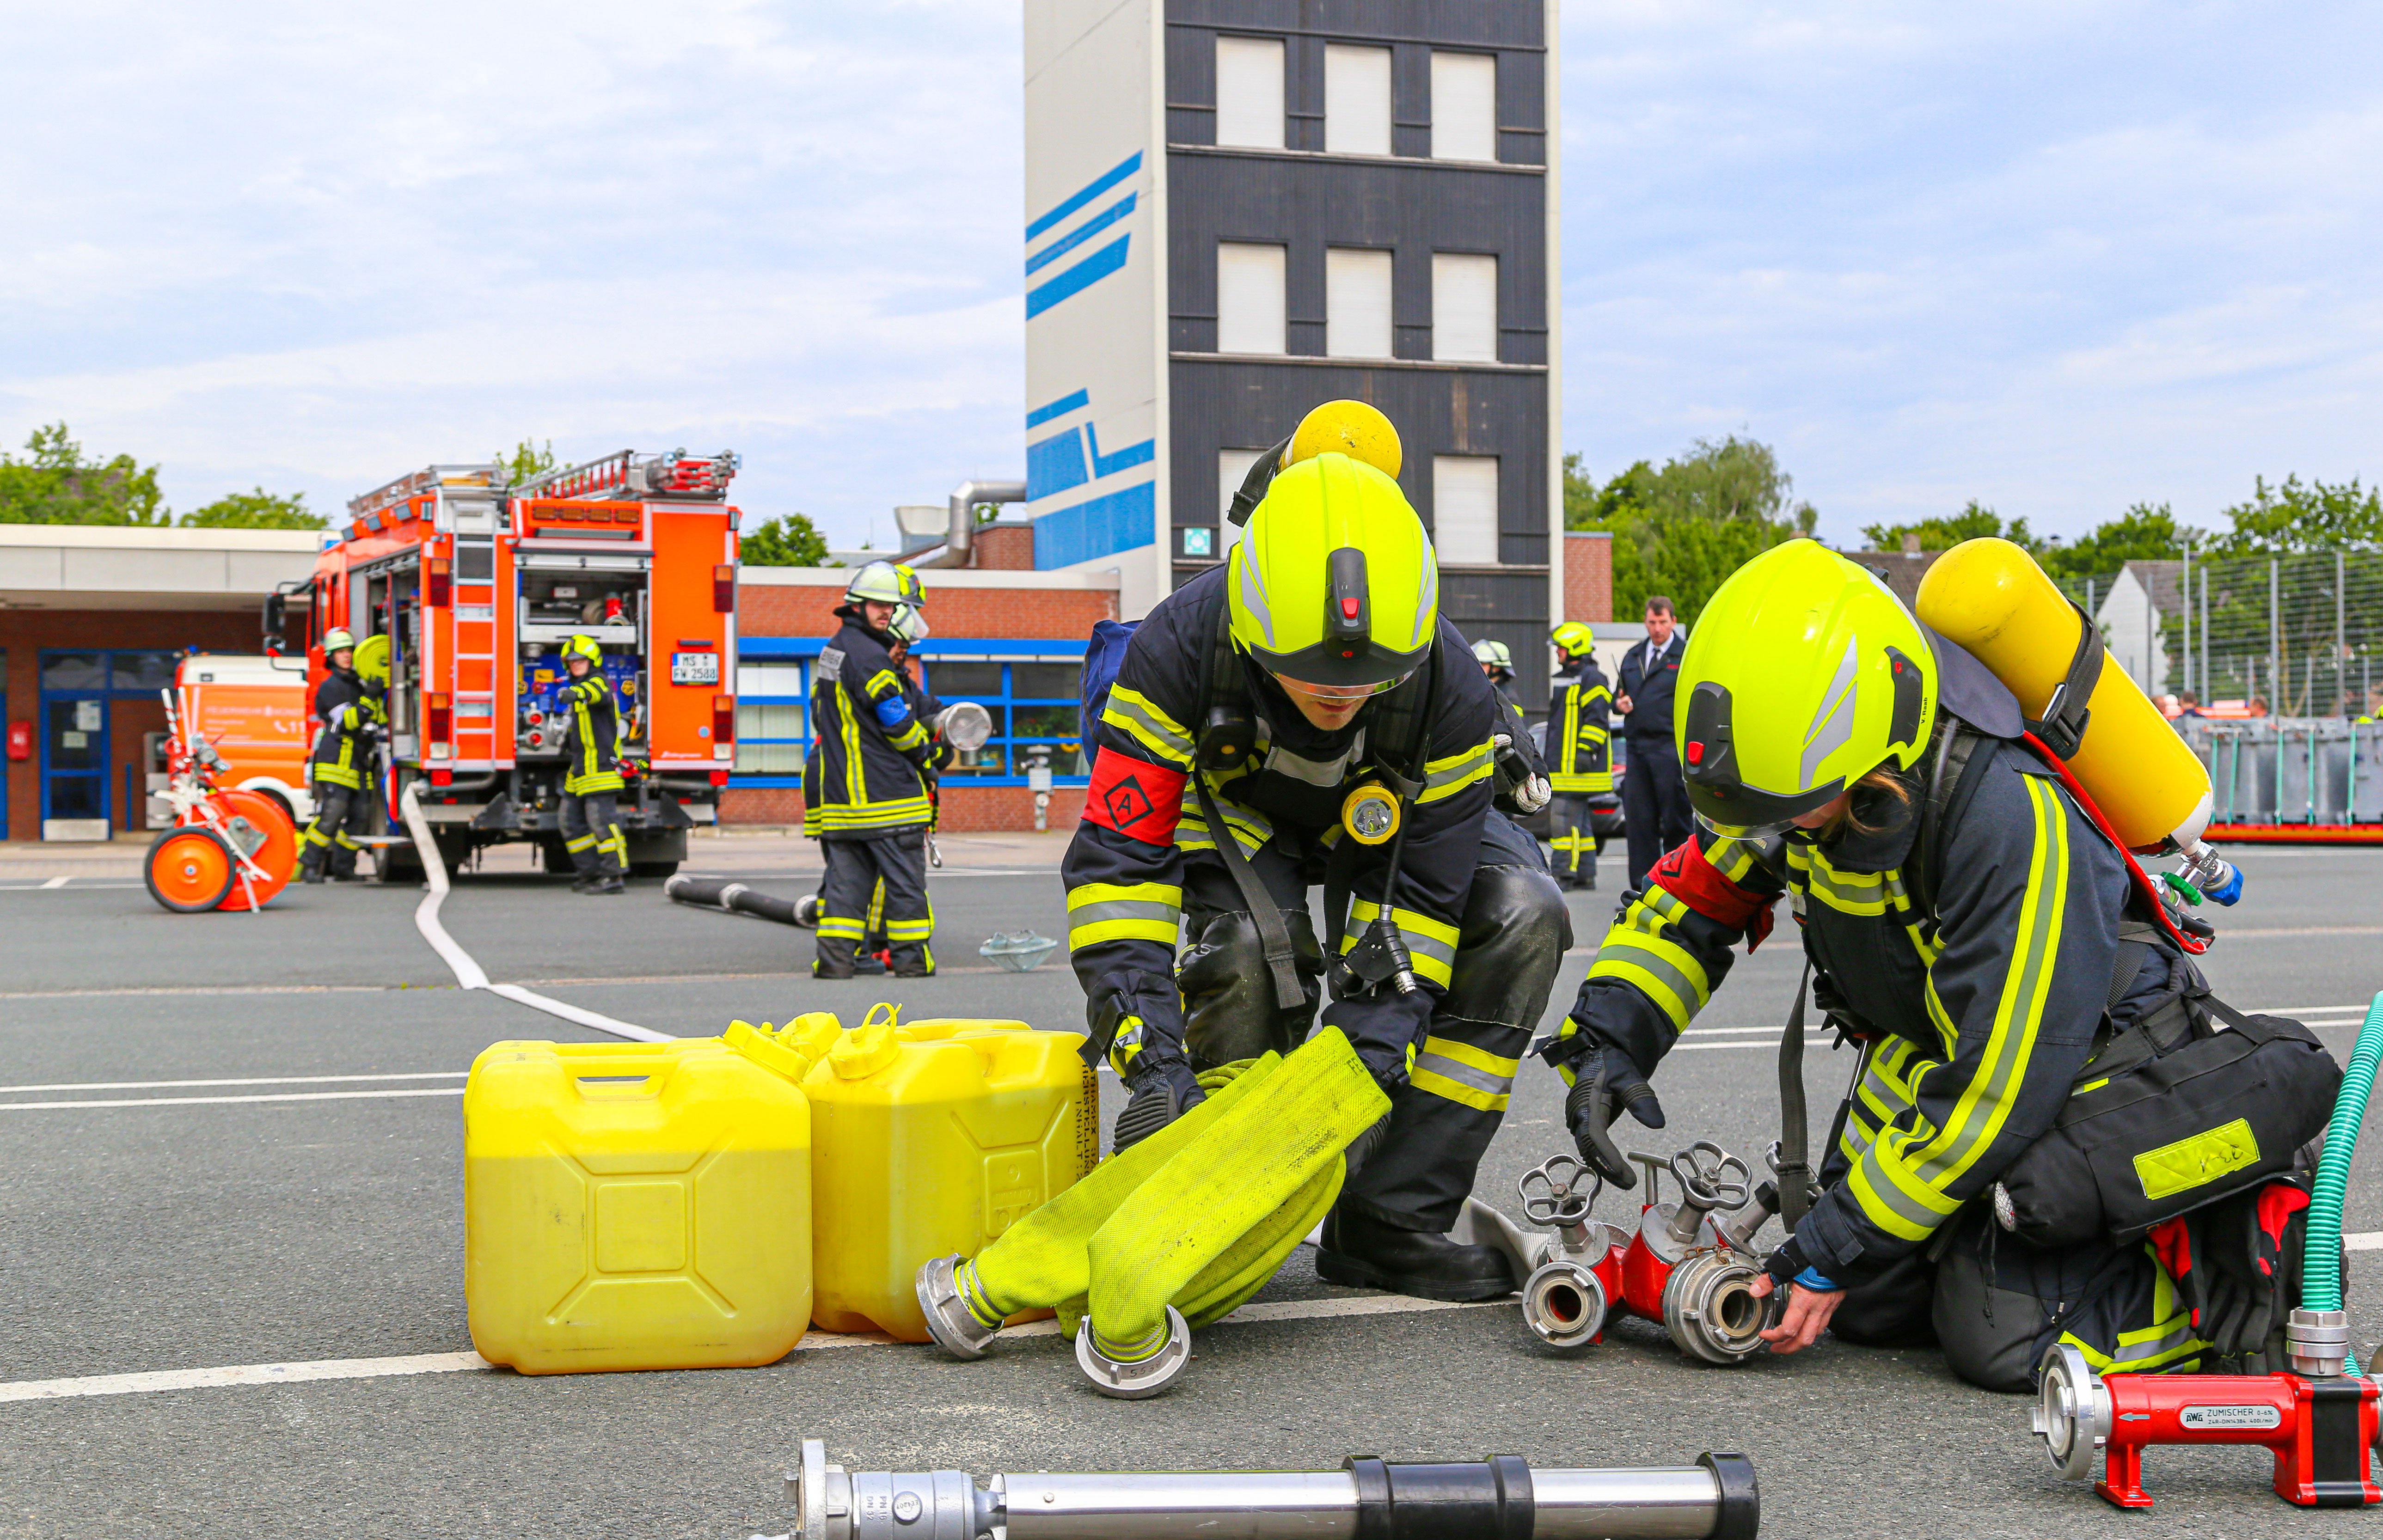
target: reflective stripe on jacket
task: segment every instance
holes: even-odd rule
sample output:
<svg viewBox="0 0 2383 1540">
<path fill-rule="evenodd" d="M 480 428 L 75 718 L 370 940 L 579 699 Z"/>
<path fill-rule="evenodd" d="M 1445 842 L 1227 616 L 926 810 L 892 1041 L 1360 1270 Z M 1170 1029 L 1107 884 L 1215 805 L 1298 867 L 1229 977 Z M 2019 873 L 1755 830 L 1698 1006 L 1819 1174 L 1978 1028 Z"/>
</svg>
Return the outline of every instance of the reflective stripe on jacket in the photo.
<svg viewBox="0 0 2383 1540">
<path fill-rule="evenodd" d="M 846 622 L 821 655 L 813 672 L 811 745 L 805 766 L 804 832 L 811 837 L 840 833 L 877 834 L 928 824 L 932 811 L 921 770 L 932 749 L 927 728 L 911 703 L 912 684 L 893 663 L 883 637 L 861 623 L 853 606 L 838 610 Z"/>
<path fill-rule="evenodd" d="M 311 759 L 311 779 L 317 783 L 361 790 L 371 753 L 366 726 L 386 721 L 386 712 L 377 695 L 368 690 L 352 671 L 332 671 L 316 689 L 313 712 L 322 725 Z"/>
<path fill-rule="evenodd" d="M 568 795 L 580 795 L 624 789 L 624 782 L 617 769 L 618 717 L 611 684 L 599 671 L 592 670 L 586 677 L 565 684 L 563 693 L 570 705 L 570 728 L 565 745 L 567 773 L 564 790 Z"/>
<path fill-rule="evenodd" d="M 1553 790 L 1563 795 L 1592 795 L 1613 790 L 1610 743 L 1612 692 L 1594 662 L 1583 662 L 1574 671 L 1558 675 L 1550 707 L 1548 733 L 1548 757 Z"/>
</svg>

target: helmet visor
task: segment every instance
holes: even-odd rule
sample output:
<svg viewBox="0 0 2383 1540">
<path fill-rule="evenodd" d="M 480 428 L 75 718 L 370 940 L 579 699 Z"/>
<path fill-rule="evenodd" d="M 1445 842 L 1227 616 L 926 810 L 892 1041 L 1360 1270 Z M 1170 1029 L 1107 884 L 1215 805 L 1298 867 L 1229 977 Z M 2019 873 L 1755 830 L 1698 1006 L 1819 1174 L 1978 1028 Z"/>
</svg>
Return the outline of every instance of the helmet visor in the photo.
<svg viewBox="0 0 2383 1540">
<path fill-rule="evenodd" d="M 1365 700 L 1391 691 L 1410 678 L 1414 671 L 1411 668 L 1396 676 L 1368 684 L 1337 684 L 1308 681 L 1278 670 L 1269 671 L 1285 689 L 1321 702 L 1339 703 Z"/>
</svg>

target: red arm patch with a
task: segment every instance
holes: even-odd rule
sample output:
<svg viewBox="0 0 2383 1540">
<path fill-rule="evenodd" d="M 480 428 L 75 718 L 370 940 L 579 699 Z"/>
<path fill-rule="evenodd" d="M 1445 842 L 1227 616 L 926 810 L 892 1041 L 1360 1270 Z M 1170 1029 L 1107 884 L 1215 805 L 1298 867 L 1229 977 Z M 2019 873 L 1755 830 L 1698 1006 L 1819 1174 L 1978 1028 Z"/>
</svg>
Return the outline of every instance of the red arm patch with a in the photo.
<svg viewBox="0 0 2383 1540">
<path fill-rule="evenodd" d="M 1751 949 L 1769 932 L 1772 900 L 1748 891 L 1724 877 L 1708 862 L 1694 834 L 1659 860 L 1649 872 L 1649 879 L 1696 912 L 1728 928 L 1748 932 Z"/>
<path fill-rule="evenodd" d="M 1180 816 L 1182 793 L 1188 778 L 1187 773 L 1106 748 L 1098 753 L 1084 806 L 1083 820 L 1104 826 L 1140 842 L 1161 846 L 1172 845 Z"/>
</svg>

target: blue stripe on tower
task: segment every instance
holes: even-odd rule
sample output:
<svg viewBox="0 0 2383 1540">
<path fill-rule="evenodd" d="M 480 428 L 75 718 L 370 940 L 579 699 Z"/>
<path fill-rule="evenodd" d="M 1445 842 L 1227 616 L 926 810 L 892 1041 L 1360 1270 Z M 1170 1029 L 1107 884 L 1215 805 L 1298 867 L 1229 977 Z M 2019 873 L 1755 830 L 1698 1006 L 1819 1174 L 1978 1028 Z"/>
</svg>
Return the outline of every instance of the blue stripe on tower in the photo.
<svg viewBox="0 0 2383 1540">
<path fill-rule="evenodd" d="M 1027 293 L 1027 315 L 1030 320 L 1124 266 L 1130 236 L 1125 236 L 1093 253 L 1091 256 Z"/>
<path fill-rule="evenodd" d="M 1058 224 L 1100 195 L 1138 171 L 1142 163 L 1142 152 L 1138 152 L 1026 227 L 1025 239 L 1031 241 Z"/>
</svg>

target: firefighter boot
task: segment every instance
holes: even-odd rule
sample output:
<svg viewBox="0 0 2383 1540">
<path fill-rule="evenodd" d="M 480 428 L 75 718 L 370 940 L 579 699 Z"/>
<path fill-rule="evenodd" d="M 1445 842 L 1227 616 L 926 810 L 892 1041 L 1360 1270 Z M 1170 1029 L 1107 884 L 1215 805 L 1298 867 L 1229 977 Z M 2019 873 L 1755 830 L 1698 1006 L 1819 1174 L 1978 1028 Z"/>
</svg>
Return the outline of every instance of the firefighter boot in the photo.
<svg viewBox="0 0 2383 1540">
<path fill-rule="evenodd" d="M 1317 1275 L 1325 1281 L 1344 1286 L 1375 1287 L 1410 1296 L 1454 1302 L 1502 1298 L 1519 1286 L 1503 1253 L 1488 1246 L 1459 1244 L 1441 1234 L 1399 1228 L 1341 1203 L 1326 1218 L 1316 1261 Z"/>
</svg>

